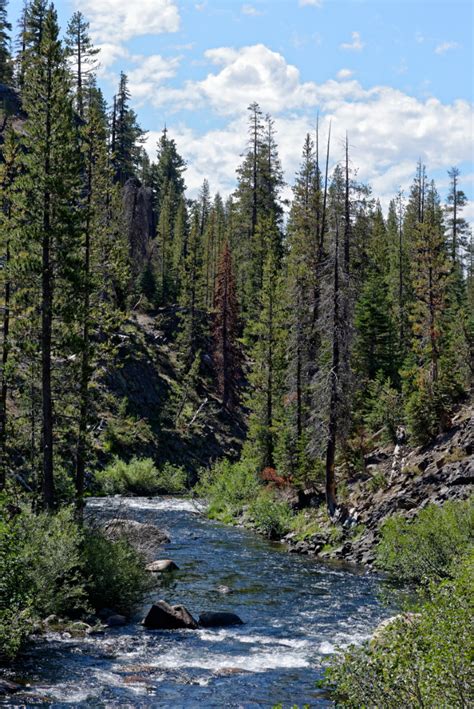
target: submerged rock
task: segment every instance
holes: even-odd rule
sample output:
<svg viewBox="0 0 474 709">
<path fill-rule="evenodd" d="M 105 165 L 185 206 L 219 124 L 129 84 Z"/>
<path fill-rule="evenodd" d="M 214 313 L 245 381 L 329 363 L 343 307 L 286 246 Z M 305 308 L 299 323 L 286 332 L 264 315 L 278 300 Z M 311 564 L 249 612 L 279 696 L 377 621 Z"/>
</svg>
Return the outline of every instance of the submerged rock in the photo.
<svg viewBox="0 0 474 709">
<path fill-rule="evenodd" d="M 197 629 L 198 625 L 196 621 L 183 605 L 172 606 L 162 600 L 153 604 L 150 610 L 144 620 L 143 625 L 147 628 L 161 630 L 188 629 Z"/>
<path fill-rule="evenodd" d="M 229 587 L 225 585 L 220 585 L 217 587 L 217 591 L 222 594 L 225 595 L 232 594 L 233 592 L 233 590 Z"/>
<path fill-rule="evenodd" d="M 119 614 L 115 614 L 108 617 L 105 622 L 108 627 L 120 627 L 126 625 L 128 619 L 124 616 Z"/>
<path fill-rule="evenodd" d="M 199 615 L 199 625 L 203 627 L 224 627 L 244 624 L 240 617 L 234 613 L 226 612 L 206 612 Z"/>
<path fill-rule="evenodd" d="M 169 559 L 163 560 L 157 560 L 147 565 L 146 569 L 148 572 L 157 573 L 170 572 L 175 571 L 180 569 L 173 561 Z"/>
</svg>

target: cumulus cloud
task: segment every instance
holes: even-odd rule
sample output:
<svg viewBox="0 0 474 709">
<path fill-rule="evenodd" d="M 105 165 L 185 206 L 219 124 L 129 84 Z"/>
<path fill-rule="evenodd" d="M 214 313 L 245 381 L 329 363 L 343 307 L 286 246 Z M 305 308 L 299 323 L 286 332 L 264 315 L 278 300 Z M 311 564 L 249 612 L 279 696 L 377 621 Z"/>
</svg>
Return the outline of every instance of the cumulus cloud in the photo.
<svg viewBox="0 0 474 709">
<path fill-rule="evenodd" d="M 440 55 L 444 54 L 448 51 L 459 48 L 459 43 L 452 41 L 444 41 L 436 46 L 435 50 L 434 50 L 436 54 Z"/>
<path fill-rule="evenodd" d="M 447 105 L 434 98 L 420 99 L 388 86 L 364 87 L 345 72 L 340 75 L 342 82 L 333 79 L 320 84 L 301 81 L 297 69 L 286 63 L 285 58 L 261 45 L 239 49 L 221 48 L 206 51 L 206 58 L 218 68 L 200 82 L 188 82 L 179 89 L 162 87 L 157 94 L 158 99 L 168 106 L 177 100 L 181 108 L 188 102 L 187 107 L 194 111 L 197 101 L 230 118 L 223 127 L 202 133 L 181 125 L 172 133 L 188 163 L 187 181 L 191 195 L 196 194 L 205 176 L 211 175 L 212 189 L 229 195 L 235 184 L 235 172 L 246 144 L 246 107 L 251 100 L 258 100 L 263 111 L 273 113 L 276 119 L 277 139 L 287 182 L 291 184 L 299 164 L 305 132 L 314 132 L 316 111 L 320 112 L 320 123 L 323 141 L 331 120 L 333 133 L 333 161 L 343 158 L 342 141 L 348 130 L 352 162 L 358 169 L 359 178 L 371 184 L 385 207 L 401 185 L 407 187 L 411 182 L 417 160 L 422 157 L 431 173 L 450 165 L 462 163 L 470 153 L 470 142 L 473 108 L 467 101 L 459 100 Z M 152 133 L 149 139 L 154 148 L 156 137 Z"/>
<path fill-rule="evenodd" d="M 149 99 L 153 96 L 153 92 L 159 88 L 164 81 L 174 76 L 178 68 L 180 61 L 180 57 L 164 58 L 160 55 L 153 55 L 146 57 L 134 56 L 133 60 L 138 66 L 128 72 L 129 84 L 130 90 L 135 100 Z"/>
<path fill-rule="evenodd" d="M 76 0 L 76 5 L 90 21 L 92 34 L 95 41 L 99 43 L 112 41 L 116 44 L 134 37 L 149 34 L 157 34 L 175 32 L 179 29 L 180 18 L 177 6 L 173 0 Z"/>
<path fill-rule="evenodd" d="M 343 80 L 353 77 L 354 71 L 347 68 L 341 68 L 337 73 L 337 78 Z"/>
<path fill-rule="evenodd" d="M 341 49 L 353 51 L 360 51 L 364 48 L 365 44 L 362 42 L 360 34 L 358 31 L 351 32 L 352 42 L 342 43 L 340 46 Z"/>
</svg>

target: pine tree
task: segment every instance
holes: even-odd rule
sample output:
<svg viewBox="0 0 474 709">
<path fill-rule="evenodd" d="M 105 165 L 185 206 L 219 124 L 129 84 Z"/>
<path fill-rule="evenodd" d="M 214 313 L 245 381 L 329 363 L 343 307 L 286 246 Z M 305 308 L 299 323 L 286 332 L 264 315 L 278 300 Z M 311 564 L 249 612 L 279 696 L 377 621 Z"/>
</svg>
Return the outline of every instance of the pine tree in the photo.
<svg viewBox="0 0 474 709">
<path fill-rule="evenodd" d="M 173 223 L 181 199 L 183 196 L 186 188 L 183 174 L 186 168 L 185 162 L 178 152 L 175 141 L 168 137 L 168 131 L 165 126 L 158 144 L 157 163 L 152 166 L 152 181 L 154 193 L 155 207 L 156 212 L 159 220 L 160 213 L 165 199 L 171 187 L 173 198 L 173 202 L 169 205 L 171 212 L 171 219 Z"/>
<path fill-rule="evenodd" d="M 250 376 L 251 392 L 248 397 L 248 405 L 251 412 L 249 420 L 249 438 L 252 457 L 256 462 L 259 469 L 275 466 L 284 390 L 285 366 L 286 315 L 284 306 L 283 287 L 284 283 L 275 248 L 268 247 L 265 263 L 262 288 L 260 292 L 260 318 L 252 324 L 252 336 L 255 342 L 250 353 L 252 368 Z M 272 233 L 267 233 L 268 239 L 278 239 L 278 233 L 275 225 Z"/>
<path fill-rule="evenodd" d="M 25 179 L 23 199 L 28 204 L 25 219 L 25 243 L 34 255 L 31 263 L 39 265 L 41 301 L 41 348 L 42 448 L 43 452 L 42 487 L 44 504 L 50 508 L 54 505 L 54 456 L 53 452 L 55 419 L 52 370 L 53 366 L 53 322 L 59 322 L 58 339 L 71 336 L 61 328 L 61 322 L 73 319 L 74 296 L 77 284 L 78 262 L 78 234 L 79 176 L 80 164 L 77 135 L 69 90 L 70 86 L 64 53 L 60 43 L 56 12 L 50 8 L 41 19 L 38 35 L 39 41 L 36 52 L 28 54 L 25 61 L 25 82 L 23 96 L 24 109 L 28 117 L 25 128 Z"/>
<path fill-rule="evenodd" d="M 10 33 L 12 29 L 11 25 L 8 21 L 7 12 L 7 8 L 8 4 L 7 0 L 0 0 L 0 83 L 10 85 L 13 83 L 13 66 L 10 48 Z"/>
<path fill-rule="evenodd" d="M 77 11 L 73 15 L 67 28 L 66 39 L 67 56 L 70 57 L 74 67 L 74 72 L 76 87 L 76 103 L 78 114 L 82 119 L 84 116 L 84 93 L 87 92 L 87 85 L 92 73 L 96 67 L 96 56 L 100 50 L 94 48 L 88 32 L 89 24 L 85 19 L 81 12 Z"/>
<path fill-rule="evenodd" d="M 109 163 L 107 144 L 107 120 L 105 104 L 100 90 L 90 85 L 84 107 L 85 121 L 81 132 L 84 169 L 82 216 L 81 282 L 78 294 L 80 305 L 79 311 L 80 329 L 78 352 L 80 359 L 78 378 L 79 382 L 77 439 L 75 469 L 76 495 L 78 506 L 82 508 L 86 464 L 88 459 L 90 445 L 88 433 L 93 409 L 90 395 L 92 375 L 99 359 L 107 361 L 110 334 L 115 331 L 122 319 L 113 288 L 118 284 L 124 290 L 127 286 L 129 275 L 127 247 L 123 230 L 118 222 L 119 233 L 114 233 L 114 227 L 121 212 L 120 196 L 113 184 L 113 171 Z M 115 214 L 111 216 L 111 205 Z"/>
<path fill-rule="evenodd" d="M 235 195 L 238 220 L 235 225 L 236 234 L 232 242 L 232 246 L 237 268 L 237 282 L 242 301 L 242 309 L 246 319 L 258 317 L 259 292 L 262 286 L 264 265 L 266 258 L 266 250 L 268 243 L 265 237 L 266 224 L 272 222 L 278 227 L 279 243 L 271 245 L 281 251 L 282 238 L 281 227 L 282 209 L 279 200 L 279 194 L 282 184 L 282 175 L 274 135 L 273 123 L 270 117 L 264 118 L 260 108 L 256 102 L 249 106 L 248 148 L 242 164 L 238 169 L 238 185 Z"/>
<path fill-rule="evenodd" d="M 202 279 L 202 261 L 203 257 L 202 242 L 200 234 L 200 215 L 198 207 L 195 203 L 191 216 L 191 223 L 184 262 L 180 303 L 181 309 L 181 324 L 178 339 L 179 348 L 182 356 L 183 364 L 186 369 L 190 367 L 195 358 L 197 353 L 202 347 L 206 331 L 203 306 L 204 290 Z"/>
<path fill-rule="evenodd" d="M 112 158 L 115 169 L 115 179 L 122 187 L 127 180 L 138 173 L 141 159 L 141 147 L 144 140 L 144 133 L 140 127 L 135 113 L 129 106 L 130 97 L 127 74 L 121 72 L 118 93 L 114 100 L 114 104 L 112 120 Z"/>
<path fill-rule="evenodd" d="M 12 128 L 8 126 L 5 134 L 0 167 L 0 188 L 2 196 L 0 214 L 0 235 L 1 253 L 0 257 L 2 281 L 2 302 L 1 309 L 3 314 L 2 331 L 2 342 L 0 408 L 0 491 L 4 489 L 7 475 L 8 458 L 7 453 L 7 404 L 10 381 L 12 373 L 10 330 L 10 325 L 12 314 L 12 292 L 13 288 L 11 268 L 12 252 L 15 246 L 13 233 L 16 228 L 17 216 L 14 211 L 14 194 L 19 166 L 19 141 Z"/>
<path fill-rule="evenodd" d="M 288 363 L 287 372 L 287 402 L 286 413 L 288 424 L 284 433 L 288 449 L 285 456 L 288 469 L 295 475 L 307 470 L 309 454 L 306 449 L 309 435 L 310 417 L 310 390 L 313 367 L 314 348 L 313 307 L 317 285 L 318 235 L 317 231 L 320 188 L 314 144 L 308 133 L 303 147 L 302 164 L 293 188 L 294 196 L 288 222 L 288 265 L 287 287 L 289 327 L 287 354 Z"/>
<path fill-rule="evenodd" d="M 213 358 L 217 375 L 218 387 L 224 409 L 232 409 L 238 402 L 238 386 L 241 375 L 242 360 L 240 347 L 237 340 L 239 325 L 238 307 L 235 280 L 230 249 L 227 242 L 222 252 L 217 275 L 214 300 L 213 336 L 214 344 L 214 353 Z"/>
</svg>

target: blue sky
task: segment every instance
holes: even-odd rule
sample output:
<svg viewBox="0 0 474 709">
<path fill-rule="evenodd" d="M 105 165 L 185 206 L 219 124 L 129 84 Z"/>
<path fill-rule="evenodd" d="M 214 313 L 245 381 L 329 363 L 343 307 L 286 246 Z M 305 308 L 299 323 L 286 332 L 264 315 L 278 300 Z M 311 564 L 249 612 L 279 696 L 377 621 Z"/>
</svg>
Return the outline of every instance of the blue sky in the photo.
<svg viewBox="0 0 474 709">
<path fill-rule="evenodd" d="M 348 130 L 353 164 L 362 180 L 369 181 L 385 206 L 398 187 L 409 187 L 418 157 L 426 161 L 429 174 L 434 176 L 443 194 L 447 183 L 446 171 L 453 163 L 461 167 L 465 192 L 473 198 L 473 2 L 461 0 L 256 0 L 245 2 L 234 0 L 58 0 L 56 4 L 63 27 L 74 9 L 80 9 L 89 20 L 96 44 L 102 46 L 100 82 L 108 99 L 112 97 L 120 69 L 129 73 L 132 101 L 143 127 L 149 131 L 148 146 L 151 155 L 165 120 L 189 164 L 187 182 L 192 196 L 206 176 L 214 189 L 228 194 L 234 186 L 235 170 L 245 146 L 245 108 L 254 99 L 275 118 L 284 170 L 289 185 L 297 168 L 305 133 L 314 128 L 316 113 L 320 114 L 323 133 L 332 120 L 334 140 L 333 160 L 341 158 L 341 140 Z M 10 12 L 13 20 L 23 2 L 10 0 Z M 474 218 L 471 205 L 467 216 Z"/>
</svg>

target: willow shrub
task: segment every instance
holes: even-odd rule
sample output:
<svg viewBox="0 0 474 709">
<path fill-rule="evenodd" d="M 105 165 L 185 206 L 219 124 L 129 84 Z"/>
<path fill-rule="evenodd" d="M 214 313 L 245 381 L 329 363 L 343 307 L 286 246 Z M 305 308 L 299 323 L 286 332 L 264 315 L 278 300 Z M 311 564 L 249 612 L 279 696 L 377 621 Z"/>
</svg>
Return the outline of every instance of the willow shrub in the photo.
<svg viewBox="0 0 474 709">
<path fill-rule="evenodd" d="M 444 579 L 450 577 L 458 560 L 474 542 L 474 508 L 473 499 L 465 501 L 450 501 L 441 506 L 430 505 L 420 512 L 414 520 L 407 520 L 399 515 L 390 519 L 382 527 L 382 538 L 377 550 L 377 565 L 391 577 L 402 582 L 417 583 L 432 579 Z"/>
<path fill-rule="evenodd" d="M 402 619 L 398 619 L 384 629 L 377 639 L 358 647 L 349 648 L 343 657 L 335 656 L 327 672 L 326 685 L 334 689 L 337 706 L 358 708 L 363 707 L 383 707 L 389 709 L 428 707 L 458 708 L 472 706 L 474 701 L 474 688 L 472 670 L 472 660 L 474 653 L 473 601 L 474 573 L 472 550 L 459 565 L 456 577 L 438 584 L 431 582 L 429 600 L 424 602 L 412 622 L 408 623 Z"/>
<path fill-rule="evenodd" d="M 239 462 L 233 463 L 226 459 L 218 462 L 211 468 L 204 471 L 201 475 L 199 484 L 195 487 L 195 492 L 201 497 L 205 498 L 208 503 L 208 516 L 213 519 L 218 519 L 230 524 L 240 517 L 249 504 L 258 494 L 261 487 L 256 475 L 254 466 L 243 459 Z"/>
</svg>

